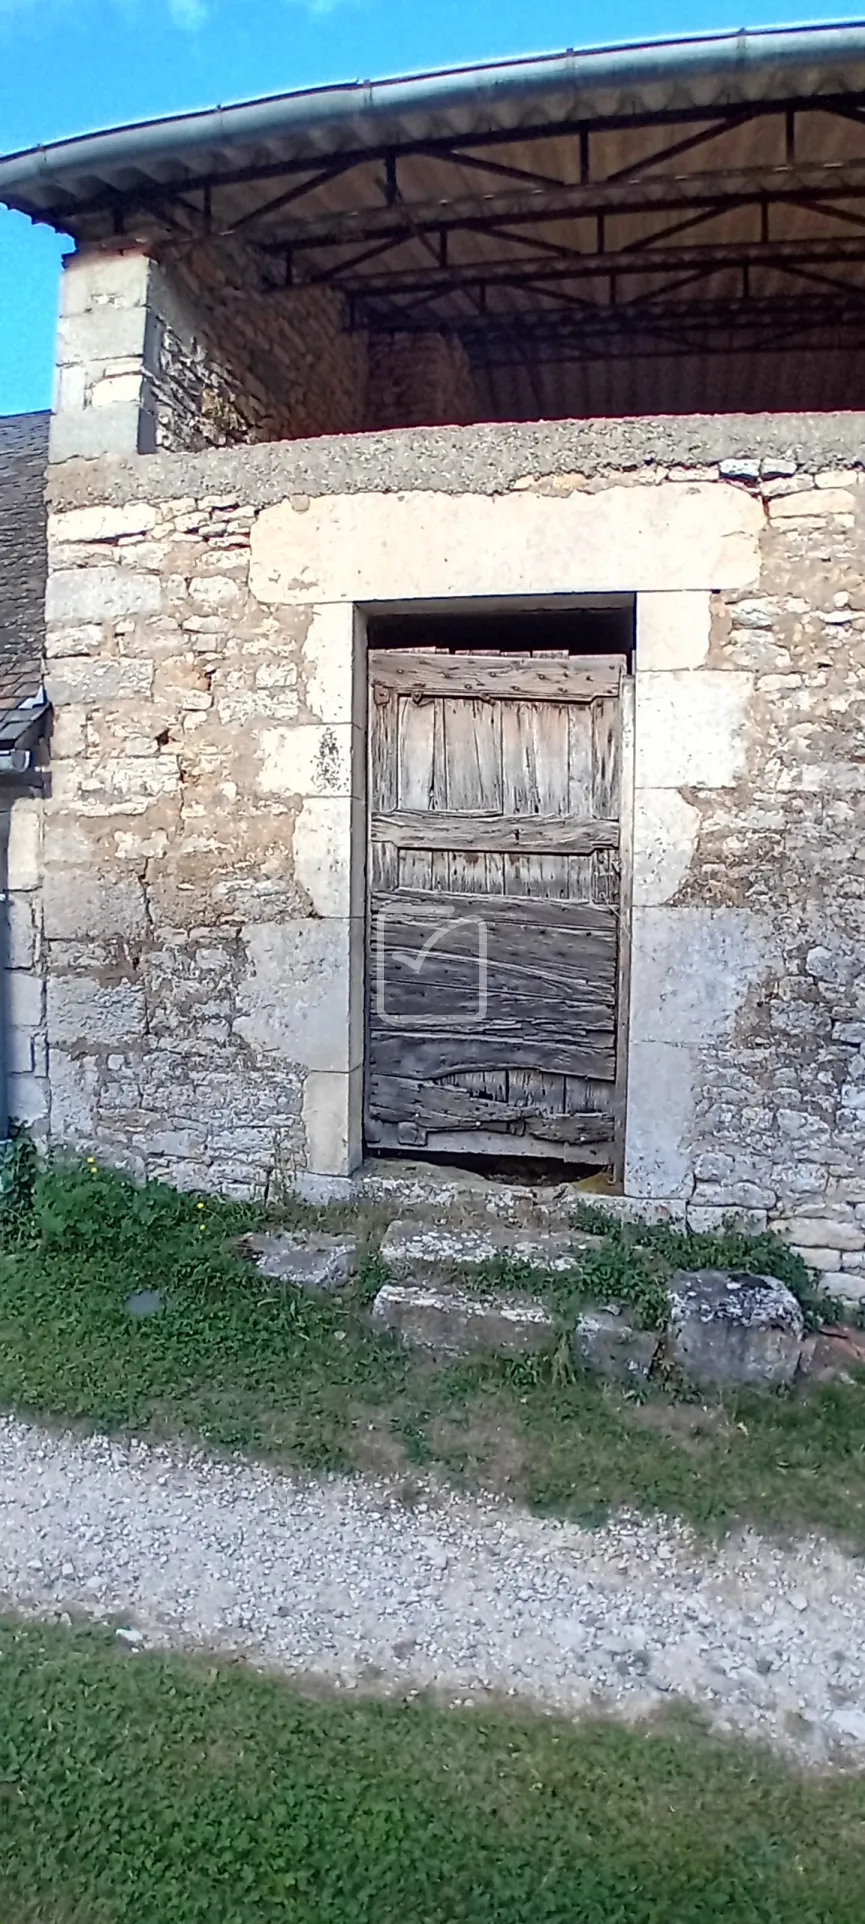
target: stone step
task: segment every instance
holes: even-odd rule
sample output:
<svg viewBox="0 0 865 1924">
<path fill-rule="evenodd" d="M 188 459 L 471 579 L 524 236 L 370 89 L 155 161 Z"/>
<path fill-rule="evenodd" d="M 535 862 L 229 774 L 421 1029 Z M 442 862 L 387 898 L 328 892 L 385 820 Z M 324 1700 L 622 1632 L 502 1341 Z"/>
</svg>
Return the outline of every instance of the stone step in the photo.
<svg viewBox="0 0 865 1924">
<path fill-rule="evenodd" d="M 488 1221 L 537 1228 L 565 1226 L 580 1202 L 605 1201 L 609 1199 L 589 1192 L 581 1184 L 572 1182 L 538 1184 L 498 1181 L 455 1167 L 378 1159 L 364 1164 L 352 1180 L 352 1194 L 357 1200 L 393 1211 L 394 1216 L 412 1217 L 437 1224 L 445 1222 L 456 1228 L 478 1226 Z M 611 1198 L 614 1208 L 621 1199 Z"/>
<path fill-rule="evenodd" d="M 601 1246 L 601 1239 L 578 1231 L 555 1230 L 489 1221 L 481 1226 L 454 1227 L 449 1224 L 433 1225 L 411 1218 L 391 1222 L 381 1242 L 380 1254 L 395 1282 L 444 1283 L 498 1259 L 512 1259 L 547 1273 L 562 1273 L 574 1268 L 582 1251 Z"/>
<path fill-rule="evenodd" d="M 477 1295 L 461 1287 L 391 1283 L 380 1288 L 372 1308 L 373 1325 L 393 1331 L 411 1346 L 423 1348 L 440 1355 L 469 1356 L 479 1353 L 524 1355 L 553 1347 L 557 1334 L 557 1324 L 548 1307 L 526 1294 L 499 1292 Z"/>
</svg>

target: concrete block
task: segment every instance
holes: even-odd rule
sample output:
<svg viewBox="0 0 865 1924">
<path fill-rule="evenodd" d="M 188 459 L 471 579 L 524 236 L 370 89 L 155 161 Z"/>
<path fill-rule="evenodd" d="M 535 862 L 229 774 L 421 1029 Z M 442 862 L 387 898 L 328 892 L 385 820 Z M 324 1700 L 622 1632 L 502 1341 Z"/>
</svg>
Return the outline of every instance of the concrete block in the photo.
<svg viewBox="0 0 865 1924">
<path fill-rule="evenodd" d="M 749 708 L 753 696 L 754 676 L 748 671 L 698 670 L 636 673 L 635 780 L 637 789 L 695 787 L 716 789 L 734 786 L 745 770 Z"/>
<path fill-rule="evenodd" d="M 302 1121 L 306 1136 L 308 1171 L 319 1176 L 348 1177 L 360 1163 L 362 1156 L 362 1100 L 363 1068 L 359 1066 L 344 1072 L 311 1071 L 305 1077 L 303 1094 Z"/>
<path fill-rule="evenodd" d="M 50 622 L 90 623 L 130 616 L 156 614 L 161 605 L 161 582 L 159 576 L 102 565 L 94 567 L 56 570 L 50 573 L 46 598 L 46 619 Z"/>
<path fill-rule="evenodd" d="M 691 904 L 671 907 L 641 907 L 634 912 L 632 927 L 630 1034 L 632 1042 L 651 1042 L 698 1047 L 730 1031 L 736 1015 L 749 993 L 766 982 L 775 961 L 771 927 L 752 911 L 735 908 L 708 908 Z"/>
<path fill-rule="evenodd" d="M 663 591 L 640 595 L 637 600 L 636 623 L 636 666 L 638 676 L 646 670 L 679 670 L 696 668 L 705 662 L 709 648 L 711 615 L 709 594 L 693 592 L 668 593 Z"/>
<path fill-rule="evenodd" d="M 34 797 L 19 797 L 11 804 L 7 861 L 7 885 L 10 891 L 21 890 L 33 890 L 39 887 L 42 875 L 42 802 Z"/>
<path fill-rule="evenodd" d="M 47 1015 L 49 1047 L 76 1048 L 99 1046 L 119 1047 L 146 1034 L 146 1013 L 143 987 L 139 983 L 123 980 L 107 984 L 93 978 L 68 976 L 48 979 Z"/>
<path fill-rule="evenodd" d="M 701 819 L 700 811 L 686 800 L 676 788 L 639 789 L 635 799 L 633 830 L 633 903 L 642 906 L 657 906 L 670 902 L 686 881 L 696 849 Z"/>
<path fill-rule="evenodd" d="M 52 663 L 46 674 L 46 690 L 51 701 L 57 708 L 67 703 L 88 705 L 134 698 L 145 699 L 151 694 L 154 666 L 152 661 L 128 657 L 101 659 L 71 657 Z"/>
<path fill-rule="evenodd" d="M 632 1037 L 629 1048 L 625 1172 L 626 1197 L 676 1199 L 689 1196 L 693 1186 L 692 1174 L 696 1072 L 696 1063 L 692 1050 L 666 1042 L 641 1042 Z"/>
<path fill-rule="evenodd" d="M 238 987 L 235 1032 L 254 1049 L 313 1070 L 346 1071 L 354 1065 L 350 1059 L 349 997 L 351 923 L 335 919 L 304 919 L 284 924 L 248 924 L 242 931 L 248 965 Z"/>
<path fill-rule="evenodd" d="M 761 506 L 737 488 L 697 483 L 669 489 L 657 486 L 612 487 L 595 493 L 575 491 L 560 499 L 515 492 L 494 496 L 455 496 L 412 491 L 401 495 L 361 494 L 316 497 L 301 504 L 290 500 L 262 511 L 253 527 L 250 586 L 261 602 L 323 604 L 598 591 L 701 590 L 748 587 L 758 577 L 758 540 L 764 524 Z"/>
</svg>

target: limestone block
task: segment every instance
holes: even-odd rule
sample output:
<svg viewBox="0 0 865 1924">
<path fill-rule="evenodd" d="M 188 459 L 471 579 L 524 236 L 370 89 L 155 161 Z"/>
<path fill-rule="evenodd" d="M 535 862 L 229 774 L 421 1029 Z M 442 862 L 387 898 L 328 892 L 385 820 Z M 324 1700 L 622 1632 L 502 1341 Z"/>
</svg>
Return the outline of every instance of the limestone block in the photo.
<svg viewBox="0 0 865 1924">
<path fill-rule="evenodd" d="M 290 796 L 348 796 L 359 791 L 362 739 L 359 731 L 346 724 L 320 726 L 308 725 L 262 728 L 259 733 L 260 765 L 256 788 L 263 794 Z"/>
<path fill-rule="evenodd" d="M 492 1292 L 477 1297 L 462 1289 L 430 1286 L 416 1287 L 396 1283 L 386 1285 L 377 1293 L 372 1310 L 373 1325 L 396 1332 L 407 1344 L 442 1354 L 465 1355 L 486 1352 L 520 1355 L 552 1347 L 556 1337 L 556 1323 L 546 1307 L 529 1296 Z"/>
<path fill-rule="evenodd" d="M 637 600 L 636 665 L 638 677 L 645 670 L 680 670 L 698 668 L 705 660 L 709 649 L 711 614 L 709 593 L 684 592 L 657 592 L 640 595 Z"/>
<path fill-rule="evenodd" d="M 724 1229 L 731 1224 L 747 1233 L 758 1234 L 767 1228 L 768 1209 L 742 1206 L 732 1207 L 689 1202 L 687 1206 L 687 1227 L 695 1232 L 713 1234 Z"/>
<path fill-rule="evenodd" d="M 627 1382 L 648 1376 L 661 1346 L 661 1334 L 657 1331 L 636 1328 L 622 1311 L 614 1308 L 585 1309 L 579 1316 L 573 1336 L 574 1355 L 581 1364 L 606 1378 Z"/>
<path fill-rule="evenodd" d="M 791 1291 L 774 1277 L 721 1270 L 676 1271 L 670 1282 L 670 1349 L 675 1358 L 695 1382 L 770 1385 L 791 1382 L 798 1366 L 804 1327 L 802 1311 Z"/>
<path fill-rule="evenodd" d="M 33 1073 L 35 1066 L 34 1036 L 31 1029 L 9 1028 L 6 1033 L 6 1057 L 8 1073 L 28 1074 Z"/>
<path fill-rule="evenodd" d="M 632 1035 L 629 1045 L 626 1126 L 625 1189 L 626 1197 L 673 1199 L 689 1196 L 693 1185 L 692 1166 L 695 1123 L 696 1066 L 692 1050 L 672 1043 L 636 1040 Z"/>
<path fill-rule="evenodd" d="M 38 1029 L 43 1017 L 43 983 L 40 975 L 29 969 L 13 969 L 5 971 L 5 984 L 6 1016 L 11 1026 L 31 1030 Z"/>
<path fill-rule="evenodd" d="M 791 1216 L 775 1222 L 773 1226 L 778 1235 L 803 1250 L 810 1248 L 820 1248 L 843 1252 L 857 1252 L 865 1249 L 865 1228 L 854 1221 L 832 1220 L 825 1217 Z"/>
<path fill-rule="evenodd" d="M 105 565 L 93 567 L 54 570 L 49 577 L 46 599 L 46 618 L 48 622 L 95 622 L 132 615 L 157 613 L 161 600 L 160 577 Z"/>
<path fill-rule="evenodd" d="M 280 1231 L 268 1234 L 253 1234 L 242 1238 L 242 1249 L 251 1256 L 259 1271 L 265 1276 L 314 1293 L 338 1289 L 348 1282 L 356 1263 L 357 1251 L 356 1238 Z"/>
<path fill-rule="evenodd" d="M 148 928 L 143 886 L 136 877 L 110 874 L 104 876 L 64 866 L 47 868 L 43 887 L 45 935 L 53 939 L 120 936 L 126 938 L 142 934 Z"/>
<path fill-rule="evenodd" d="M 710 908 L 692 904 L 669 907 L 641 907 L 633 914 L 632 935 L 630 1040 L 699 1046 L 728 1032 L 748 993 L 765 982 L 773 960 L 771 927 L 753 912 L 741 908 Z"/>
<path fill-rule="evenodd" d="M 252 529 L 250 586 L 259 601 L 285 603 L 357 602 L 597 591 L 703 590 L 748 587 L 758 576 L 758 538 L 764 524 L 761 506 L 735 487 L 700 485 L 614 487 L 591 493 L 576 491 L 560 499 L 515 492 L 498 496 L 452 496 L 418 491 L 400 495 L 361 494 L 318 497 L 296 506 L 291 500 L 262 511 Z"/>
<path fill-rule="evenodd" d="M 820 1279 L 823 1287 L 831 1294 L 850 1304 L 859 1304 L 865 1302 L 865 1274 L 843 1270 L 829 1270 L 823 1272 Z"/>
<path fill-rule="evenodd" d="M 90 408 L 76 409 L 53 414 L 49 431 L 49 462 L 59 463 L 72 458 L 98 458 L 107 454 L 124 455 L 150 451 L 144 444 L 147 437 L 140 404 L 126 401 L 96 410 Z"/>
<path fill-rule="evenodd" d="M 105 408 L 127 403 L 137 403 L 141 390 L 141 373 L 127 373 L 119 374 L 110 372 L 94 383 L 90 395 L 90 405 L 94 408 Z"/>
<path fill-rule="evenodd" d="M 295 821 L 293 847 L 295 878 L 310 898 L 314 915 L 342 917 L 363 913 L 366 825 L 364 808 L 355 796 L 322 797 L 306 797 Z"/>
<path fill-rule="evenodd" d="M 33 1128 L 37 1126 L 48 1116 L 49 1096 L 47 1079 L 30 1073 L 10 1073 L 8 1080 L 8 1106 L 10 1119 Z"/>
<path fill-rule="evenodd" d="M 210 613 L 220 613 L 226 610 L 236 610 L 243 601 L 243 590 L 239 583 L 226 574 L 212 574 L 195 577 L 189 583 L 189 598 L 199 608 Z"/>
<path fill-rule="evenodd" d="M 700 811 L 691 804 L 674 788 L 642 788 L 635 797 L 633 829 L 633 900 L 634 904 L 656 906 L 671 901 L 685 882 L 695 853 L 700 823 Z"/>
<path fill-rule="evenodd" d="M 52 719 L 51 738 L 52 757 L 59 761 L 81 758 L 87 753 L 87 710 L 82 706 L 67 706 L 60 709 L 55 709 Z"/>
<path fill-rule="evenodd" d="M 7 885 L 10 891 L 36 889 L 40 885 L 42 873 L 42 803 L 36 797 L 15 798 L 10 808 L 9 837 L 7 855 Z"/>
<path fill-rule="evenodd" d="M 749 709 L 754 690 L 754 674 L 744 670 L 708 670 L 639 673 L 636 682 L 635 745 L 635 789 L 696 787 L 718 789 L 733 786 L 745 771 Z"/>
<path fill-rule="evenodd" d="M 817 518 L 838 514 L 851 514 L 856 506 L 855 496 L 846 488 L 818 487 L 814 491 L 781 496 L 768 503 L 771 522 L 786 523 L 794 520 Z"/>
<path fill-rule="evenodd" d="M 505 1257 L 529 1264 L 540 1271 L 562 1274 L 573 1270 L 578 1263 L 580 1249 L 598 1244 L 601 1239 L 582 1235 L 578 1232 L 535 1230 L 492 1222 L 481 1227 L 458 1228 L 407 1220 L 391 1222 L 379 1248 L 381 1256 L 396 1281 L 445 1282 L 464 1272 Z"/>
<path fill-rule="evenodd" d="M 73 315 L 61 315 L 58 324 L 56 342 L 57 359 L 61 363 L 79 363 L 92 368 L 101 375 L 107 362 L 123 357 L 140 358 L 144 347 L 145 315 L 140 306 L 122 308 L 107 306 Z"/>
<path fill-rule="evenodd" d="M 61 1048 L 52 1047 L 50 1062 L 51 1090 L 51 1137 L 58 1142 L 91 1141 L 95 1130 L 97 1093 L 99 1084 L 99 1070 L 97 1061 L 93 1056 L 74 1057 Z"/>
<path fill-rule="evenodd" d="M 146 302 L 151 263 L 144 253 L 133 251 L 107 253 L 100 251 L 89 251 L 85 248 L 82 252 L 68 255 L 64 258 L 61 285 L 61 313 L 66 316 L 84 313 L 90 309 L 104 307 L 127 308 L 140 306 Z"/>
<path fill-rule="evenodd" d="M 115 756 L 101 764 L 59 763 L 53 772 L 52 812 L 74 807 L 82 817 L 107 817 L 115 814 L 130 815 L 143 814 L 157 802 L 176 793 L 179 788 L 179 769 L 176 755 L 162 751 L 159 755 Z"/>
<path fill-rule="evenodd" d="M 146 1033 L 146 1016 L 144 990 L 139 983 L 123 980 L 107 984 L 96 979 L 79 976 L 50 977 L 48 984 L 48 1044 L 67 1048 L 103 1045 L 117 1047 Z"/>
<path fill-rule="evenodd" d="M 347 1072 L 310 1071 L 304 1081 L 302 1116 L 307 1148 L 306 1158 L 308 1170 L 319 1175 L 341 1177 L 350 1175 L 362 1159 L 362 1106 L 363 1068 L 358 1065 Z"/>
<path fill-rule="evenodd" d="M 104 644 L 104 634 L 102 626 L 96 623 L 85 623 L 76 625 L 62 624 L 48 627 L 46 631 L 46 656 L 49 660 L 74 656 L 94 656 L 100 653 Z"/>
<path fill-rule="evenodd" d="M 48 536 L 51 544 L 113 542 L 121 537 L 147 534 L 153 527 L 158 519 L 156 507 L 148 503 L 132 501 L 112 506 L 95 506 L 69 510 L 49 515 Z"/>
<path fill-rule="evenodd" d="M 247 957 L 247 969 L 239 984 L 234 1030 L 254 1049 L 314 1070 L 345 1071 L 352 1067 L 349 1016 L 349 996 L 351 953 L 351 923 L 335 919 L 303 919 L 285 924 L 249 924 L 241 931 Z"/>
<path fill-rule="evenodd" d="M 315 718 L 325 724 L 356 723 L 362 726 L 365 692 L 361 644 L 356 632 L 358 617 L 350 603 L 335 603 L 313 609 L 301 652 L 301 669 L 306 707 Z"/>
<path fill-rule="evenodd" d="M 88 704 L 149 697 L 152 688 L 154 665 L 152 661 L 134 658 L 95 659 L 71 657 L 52 663 L 46 675 L 46 689 L 50 700 L 58 707 L 68 703 Z"/>
<path fill-rule="evenodd" d="M 10 893 L 7 897 L 7 943 L 6 966 L 15 969 L 27 970 L 33 968 L 36 952 L 36 927 L 34 915 L 34 901 L 29 895 Z"/>
</svg>

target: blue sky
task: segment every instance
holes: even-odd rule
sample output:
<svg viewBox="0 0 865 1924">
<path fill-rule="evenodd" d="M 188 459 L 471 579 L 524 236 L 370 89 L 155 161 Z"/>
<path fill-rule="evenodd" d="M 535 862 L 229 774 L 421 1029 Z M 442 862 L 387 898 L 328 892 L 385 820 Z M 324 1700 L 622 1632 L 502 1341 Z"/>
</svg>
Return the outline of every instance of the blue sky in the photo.
<svg viewBox="0 0 865 1924">
<path fill-rule="evenodd" d="M 734 17 L 731 0 L 615 0 L 581 6 L 558 0 L 421 0 L 421 4 L 395 5 L 393 0 L 0 0 L 0 151 L 5 153 L 94 128 L 338 80 L 354 80 L 566 47 L 786 22 L 779 0 L 750 0 L 747 20 Z M 49 405 L 60 242 L 52 233 L 0 209 L 0 414 Z M 803 20 L 855 19 L 857 14 L 815 9 L 797 16 Z"/>
</svg>

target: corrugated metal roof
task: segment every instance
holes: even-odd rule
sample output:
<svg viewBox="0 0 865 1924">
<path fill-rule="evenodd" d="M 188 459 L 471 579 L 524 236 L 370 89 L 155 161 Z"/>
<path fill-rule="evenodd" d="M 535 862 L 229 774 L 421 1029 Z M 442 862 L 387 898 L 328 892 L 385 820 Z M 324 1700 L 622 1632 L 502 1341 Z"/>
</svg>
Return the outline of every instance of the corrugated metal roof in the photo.
<svg viewBox="0 0 865 1924">
<path fill-rule="evenodd" d="M 618 412 L 638 390 L 641 407 L 766 407 L 769 392 L 784 406 L 813 405 L 814 391 L 861 406 L 865 400 L 865 22 L 634 44 L 292 94 L 85 136 L 0 160 L 0 200 L 87 242 L 139 243 L 167 259 L 188 249 L 211 249 L 216 273 L 240 300 L 254 275 L 276 302 L 288 287 L 320 284 L 342 292 L 347 326 L 384 331 L 442 331 L 459 337 L 472 361 L 484 409 L 497 416 Z M 228 259 L 242 243 L 243 266 Z"/>
</svg>

